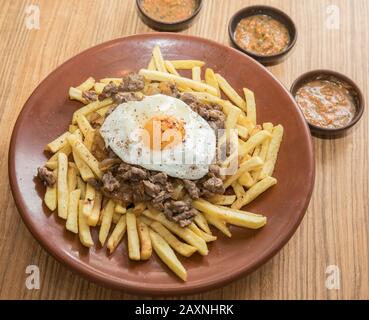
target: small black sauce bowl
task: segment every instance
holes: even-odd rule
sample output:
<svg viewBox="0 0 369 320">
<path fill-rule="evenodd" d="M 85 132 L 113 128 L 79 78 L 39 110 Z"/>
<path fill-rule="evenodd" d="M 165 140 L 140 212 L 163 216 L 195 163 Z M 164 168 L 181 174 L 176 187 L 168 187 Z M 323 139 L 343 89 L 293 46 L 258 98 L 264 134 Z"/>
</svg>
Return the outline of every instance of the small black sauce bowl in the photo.
<svg viewBox="0 0 369 320">
<path fill-rule="evenodd" d="M 229 21 L 228 30 L 232 46 L 250 56 L 261 63 L 265 65 L 274 65 L 279 63 L 283 61 L 294 46 L 296 42 L 297 38 L 297 30 L 295 25 L 291 18 L 285 13 L 278 9 L 268 6 L 259 5 L 255 6 L 250 6 L 242 9 L 235 13 Z M 290 40 L 289 44 L 286 49 L 279 53 L 271 55 L 260 55 L 249 51 L 244 49 L 237 44 L 235 37 L 235 31 L 238 24 L 242 19 L 255 15 L 267 15 L 275 19 L 281 23 L 286 27 L 289 32 Z"/>
<path fill-rule="evenodd" d="M 318 137 L 327 138 L 335 138 L 343 135 L 346 131 L 357 123 L 361 117 L 363 113 L 365 104 L 363 94 L 359 88 L 351 79 L 346 76 L 335 71 L 321 69 L 319 70 L 314 70 L 303 74 L 296 79 L 293 83 L 290 90 L 291 94 L 295 98 L 297 92 L 302 86 L 311 81 L 316 80 L 329 80 L 333 81 L 335 80 L 345 85 L 355 102 L 356 112 L 351 122 L 346 125 L 346 126 L 338 128 L 324 128 L 314 125 L 310 123 L 306 120 L 308 124 L 313 135 Z"/>
<path fill-rule="evenodd" d="M 136 0 L 136 3 L 140 18 L 144 21 L 143 22 L 153 29 L 160 31 L 179 31 L 188 28 L 192 24 L 199 13 L 201 9 L 203 4 L 203 0 L 197 0 L 197 6 L 193 14 L 189 17 L 183 20 L 178 21 L 169 23 L 156 20 L 149 16 L 143 9 L 141 5 L 142 0 Z"/>
</svg>

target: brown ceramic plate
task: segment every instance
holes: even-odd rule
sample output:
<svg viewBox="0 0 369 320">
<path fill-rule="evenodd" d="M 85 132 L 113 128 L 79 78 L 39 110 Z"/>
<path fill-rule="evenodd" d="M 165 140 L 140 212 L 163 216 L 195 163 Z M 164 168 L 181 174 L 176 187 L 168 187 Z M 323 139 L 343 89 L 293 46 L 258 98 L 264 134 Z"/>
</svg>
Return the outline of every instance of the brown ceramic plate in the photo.
<svg viewBox="0 0 369 320">
<path fill-rule="evenodd" d="M 272 74 L 254 60 L 235 50 L 206 39 L 190 36 L 162 33 L 139 35 L 118 39 L 99 45 L 84 52 L 67 61 L 48 76 L 37 88 L 26 103 L 16 123 L 10 144 L 9 161 L 9 173 L 12 191 L 18 209 L 27 227 L 44 248 L 60 261 L 87 278 L 104 285 L 134 293 L 156 295 L 188 294 L 211 289 L 229 282 L 256 269 L 278 252 L 294 233 L 304 215 L 310 199 L 314 181 L 314 160 L 310 133 L 303 116 L 289 93 Z M 89 251 L 80 244 L 78 237 L 65 230 L 64 222 L 45 208 L 42 203 L 44 189 L 35 176 L 36 168 L 45 163 L 46 157 L 43 151 L 45 145 L 67 129 L 73 113 L 81 104 L 69 100 L 67 94 L 69 86 L 79 84 L 90 75 L 98 79 L 107 76 L 118 77 L 147 65 L 154 44 L 159 44 L 166 59 L 200 59 L 206 61 L 207 65 L 224 75 L 239 92 L 246 86 L 255 92 L 258 114 L 258 122 L 269 121 L 282 124 L 286 129 L 275 172 L 278 184 L 247 206 L 248 210 L 266 215 L 269 223 L 258 232 L 231 226 L 232 238 L 228 238 L 217 232 L 218 240 L 209 244 L 210 252 L 205 258 L 197 254 L 188 259 L 180 258 L 188 272 L 188 281 L 184 283 L 171 273 L 156 256 L 146 262 L 132 262 L 127 257 L 126 242 L 121 243 L 113 255 L 109 256 L 105 248 L 94 247 Z M 95 241 L 98 234 L 93 233 Z"/>
</svg>

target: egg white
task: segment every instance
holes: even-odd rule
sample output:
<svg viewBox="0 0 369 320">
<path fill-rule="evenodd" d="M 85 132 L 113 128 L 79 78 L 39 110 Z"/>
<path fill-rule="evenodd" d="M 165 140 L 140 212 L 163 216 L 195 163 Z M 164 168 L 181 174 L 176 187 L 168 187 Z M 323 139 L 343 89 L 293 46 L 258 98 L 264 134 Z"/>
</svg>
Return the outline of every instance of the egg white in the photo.
<svg viewBox="0 0 369 320">
<path fill-rule="evenodd" d="M 159 95 L 147 96 L 141 101 L 132 101 L 119 105 L 106 119 L 100 129 L 100 132 L 105 142 L 121 160 L 129 164 L 141 166 L 149 170 L 164 172 L 173 177 L 193 180 L 202 178 L 209 170 L 210 164 L 214 161 L 216 153 L 216 139 L 215 132 L 203 118 L 195 112 L 185 103 L 178 99 L 164 95 L 158 94 Z M 183 141 L 171 148 L 166 148 L 162 150 L 151 150 L 142 140 L 142 136 L 141 131 L 149 119 L 159 115 L 163 115 L 172 116 L 184 122 L 185 134 Z"/>
</svg>

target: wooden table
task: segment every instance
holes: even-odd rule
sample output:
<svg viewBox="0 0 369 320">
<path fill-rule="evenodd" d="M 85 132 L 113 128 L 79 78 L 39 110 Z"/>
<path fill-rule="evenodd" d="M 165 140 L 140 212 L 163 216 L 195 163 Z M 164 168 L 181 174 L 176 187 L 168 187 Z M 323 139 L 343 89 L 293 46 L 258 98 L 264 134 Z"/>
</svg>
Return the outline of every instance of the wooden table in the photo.
<svg viewBox="0 0 369 320">
<path fill-rule="evenodd" d="M 152 31 L 138 19 L 134 0 L 43 0 L 37 1 L 3 0 L 0 9 L 0 120 L 0 148 L 2 152 L 1 167 L 4 177 L 0 183 L 0 206 L 1 210 L 0 237 L 0 299 L 124 299 L 137 297 L 103 288 L 87 281 L 64 267 L 41 248 L 28 231 L 18 215 L 11 193 L 7 177 L 7 152 L 12 129 L 23 104 L 42 79 L 64 61 L 85 49 L 108 40 L 128 35 Z M 198 299 L 369 299 L 369 260 L 368 215 L 369 129 L 368 124 L 369 116 L 366 111 L 361 121 L 354 129 L 342 138 L 334 140 L 323 140 L 314 138 L 316 157 L 316 183 L 311 203 L 302 224 L 287 245 L 270 261 L 251 275 L 220 289 L 189 297 Z M 292 0 L 249 1 L 244 0 L 206 0 L 198 21 L 184 33 L 206 37 L 228 45 L 227 23 L 233 13 L 244 6 L 262 3 L 278 7 L 291 15 L 298 27 L 299 35 L 296 47 L 287 61 L 270 69 L 287 87 L 302 73 L 312 69 L 325 68 L 339 71 L 354 79 L 363 90 L 365 96 L 368 101 L 369 47 L 369 2 L 365 0 Z M 40 29 L 27 30 L 25 7 L 32 2 L 40 7 Z M 27 265 L 37 265 L 40 269 L 40 290 L 28 290 L 25 285 Z M 340 289 L 326 289 L 327 268 L 331 264 L 340 269 Z M 338 30 L 334 28 L 337 9 L 340 13 Z"/>
</svg>

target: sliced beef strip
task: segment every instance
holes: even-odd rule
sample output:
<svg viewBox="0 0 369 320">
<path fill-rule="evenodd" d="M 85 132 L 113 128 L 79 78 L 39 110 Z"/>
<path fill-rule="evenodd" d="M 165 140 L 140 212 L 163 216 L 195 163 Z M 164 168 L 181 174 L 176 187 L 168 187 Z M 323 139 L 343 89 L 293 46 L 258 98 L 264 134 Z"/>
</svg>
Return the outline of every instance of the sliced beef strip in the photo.
<svg viewBox="0 0 369 320">
<path fill-rule="evenodd" d="M 118 86 L 113 82 L 108 83 L 110 84 L 105 85 L 105 86 L 101 94 L 99 94 L 98 99 L 99 100 L 101 101 L 107 98 L 109 98 L 118 93 Z"/>
<path fill-rule="evenodd" d="M 158 183 L 164 186 L 167 182 L 168 181 L 168 177 L 166 173 L 162 172 L 161 172 L 154 174 L 150 176 L 149 180 L 153 183 Z"/>
<path fill-rule="evenodd" d="M 47 168 L 48 167 L 42 166 L 44 167 L 40 167 L 36 170 L 38 170 L 38 176 L 39 178 L 46 187 L 50 187 L 54 185 L 56 182 L 56 178 L 52 171 Z"/>
<path fill-rule="evenodd" d="M 189 180 L 185 179 L 184 178 L 183 183 L 185 188 L 189 195 L 192 199 L 198 199 L 200 195 L 199 189 L 194 181 Z"/>
<path fill-rule="evenodd" d="M 153 183 L 148 180 L 143 180 L 144 189 L 146 194 L 153 198 L 155 198 L 157 194 L 161 191 L 162 188 L 158 185 Z"/>
<path fill-rule="evenodd" d="M 146 179 L 148 175 L 147 170 L 124 163 L 121 163 L 118 168 L 117 171 L 117 177 L 122 180 L 125 181 L 131 181 L 135 182 L 140 181 Z"/>
<path fill-rule="evenodd" d="M 93 102 L 98 100 L 98 96 L 96 92 L 91 90 L 87 90 L 89 91 L 85 91 L 82 93 L 82 97 L 89 103 Z"/>
<path fill-rule="evenodd" d="M 112 192 L 118 189 L 119 189 L 120 185 L 119 181 L 113 176 L 112 172 L 109 171 L 105 173 L 104 174 L 102 177 L 102 182 L 103 186 L 102 189 L 108 192 Z"/>
<path fill-rule="evenodd" d="M 97 180 L 98 179 L 93 178 L 89 178 L 87 181 L 87 183 L 91 185 L 94 189 L 99 191 L 102 188 L 103 184 L 102 182 Z"/>
<path fill-rule="evenodd" d="M 190 224 L 191 224 L 193 219 L 196 214 L 196 210 L 192 208 L 191 203 L 191 201 L 182 200 L 180 201 L 168 200 L 170 201 L 165 202 L 164 207 L 164 213 L 168 219 L 172 220 L 176 222 L 182 227 L 184 227 Z"/>
<path fill-rule="evenodd" d="M 180 97 L 180 99 L 190 106 L 192 110 L 199 114 L 199 115 L 205 119 L 214 130 L 224 129 L 225 119 L 225 115 L 222 111 L 222 107 L 216 104 L 208 104 L 200 102 L 196 97 L 189 93 L 183 93 Z"/>
<path fill-rule="evenodd" d="M 137 73 L 131 73 L 124 77 L 123 76 L 123 80 L 119 87 L 119 91 L 123 92 L 127 92 L 139 91 L 143 89 L 145 85 L 144 81 L 144 77 L 142 76 Z"/>
<path fill-rule="evenodd" d="M 179 98 L 181 95 L 175 83 L 171 82 L 161 82 L 158 87 L 161 93 L 165 95 L 170 96 L 177 98 Z"/>
<path fill-rule="evenodd" d="M 225 188 L 224 188 L 222 179 L 215 177 L 211 177 L 203 183 L 203 188 L 215 194 L 222 194 L 225 192 Z"/>
<path fill-rule="evenodd" d="M 113 99 L 115 103 L 119 104 L 124 103 L 130 101 L 138 101 L 142 100 L 143 97 L 141 97 L 136 94 L 132 92 L 118 92 L 118 93 L 114 95 Z"/>
</svg>

